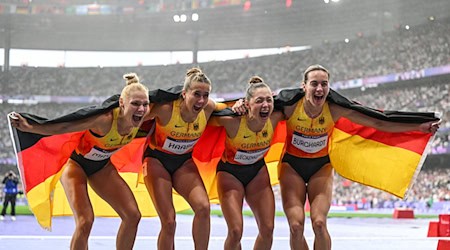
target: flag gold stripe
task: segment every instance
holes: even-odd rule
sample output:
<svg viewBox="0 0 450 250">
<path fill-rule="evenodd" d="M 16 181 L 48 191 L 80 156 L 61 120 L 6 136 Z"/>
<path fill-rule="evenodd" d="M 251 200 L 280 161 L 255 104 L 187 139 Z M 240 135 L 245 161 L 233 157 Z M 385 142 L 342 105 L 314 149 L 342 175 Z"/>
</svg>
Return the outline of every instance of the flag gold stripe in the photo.
<svg viewBox="0 0 450 250">
<path fill-rule="evenodd" d="M 346 133 L 339 129 L 335 129 L 330 140 L 330 156 L 331 162 L 334 168 L 339 174 L 348 179 L 386 191 L 399 197 L 403 198 L 413 178 L 414 174 L 420 163 L 421 155 L 406 149 L 391 146 L 356 135 L 351 135 Z"/>
</svg>

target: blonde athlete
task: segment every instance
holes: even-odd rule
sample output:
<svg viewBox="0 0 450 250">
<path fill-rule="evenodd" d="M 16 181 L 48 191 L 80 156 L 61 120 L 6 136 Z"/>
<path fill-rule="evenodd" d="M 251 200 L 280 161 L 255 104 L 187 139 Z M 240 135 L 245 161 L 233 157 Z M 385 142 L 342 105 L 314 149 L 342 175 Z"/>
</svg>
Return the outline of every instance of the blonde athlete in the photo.
<svg viewBox="0 0 450 250">
<path fill-rule="evenodd" d="M 207 121 L 214 110 L 216 104 L 209 97 L 211 89 L 211 83 L 207 76 L 198 68 L 192 68 L 186 73 L 184 85 L 180 99 L 170 102 L 154 104 L 151 109 L 150 117 L 156 119 L 156 125 L 155 130 L 150 136 L 149 144 L 144 154 L 143 167 L 144 181 L 160 219 L 161 229 L 158 239 L 158 249 L 173 249 L 176 224 L 176 213 L 172 198 L 172 188 L 176 190 L 189 204 L 195 213 L 193 221 L 192 231 L 195 249 L 207 249 L 210 235 L 210 205 L 208 195 L 198 170 L 192 158 L 192 152 L 193 148 L 205 129 Z"/>
<path fill-rule="evenodd" d="M 94 212 L 88 194 L 87 184 L 116 211 L 122 220 L 117 236 L 116 243 L 116 249 L 132 249 L 134 244 L 138 226 L 141 216 L 137 203 L 132 192 L 110 161 L 110 156 L 117 150 L 131 141 L 135 136 L 149 110 L 149 99 L 147 87 L 140 83 L 136 74 L 132 73 L 124 75 L 127 84 L 122 91 L 119 101 L 119 107 L 115 108 L 108 112 L 73 122 L 58 123 L 41 125 L 37 124 L 30 124 L 20 114 L 14 113 L 11 122 L 14 127 L 22 131 L 45 135 L 50 135 L 74 132 L 85 131 L 79 144 L 65 165 L 60 179 L 69 203 L 74 215 L 76 226 L 70 245 L 70 249 L 88 249 L 88 240 L 94 221 Z"/>
</svg>

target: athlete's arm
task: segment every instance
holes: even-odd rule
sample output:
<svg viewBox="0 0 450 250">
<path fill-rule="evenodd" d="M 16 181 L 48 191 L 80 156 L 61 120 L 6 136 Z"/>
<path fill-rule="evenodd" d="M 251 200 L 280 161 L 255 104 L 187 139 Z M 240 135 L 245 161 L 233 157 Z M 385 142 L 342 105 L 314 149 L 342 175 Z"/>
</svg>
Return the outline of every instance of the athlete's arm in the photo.
<svg viewBox="0 0 450 250">
<path fill-rule="evenodd" d="M 210 120 L 208 119 L 212 116 L 211 115 L 215 109 L 216 107 L 216 102 L 213 100 L 209 98 L 208 101 L 207 105 L 204 108 L 205 113 L 206 117 L 206 119 Z"/>
<path fill-rule="evenodd" d="M 440 121 L 432 121 L 419 124 L 415 123 L 404 123 L 392 122 L 376 119 L 351 109 L 345 108 L 335 104 L 330 104 L 330 109 L 334 119 L 337 120 L 341 117 L 345 117 L 353 122 L 366 126 L 372 127 L 385 132 L 397 132 L 416 131 L 420 131 L 426 133 L 435 133 L 439 127 Z"/>
<path fill-rule="evenodd" d="M 109 130 L 112 122 L 112 116 L 111 111 L 107 113 L 101 114 L 70 122 L 38 124 L 31 124 L 23 117 L 19 113 L 14 113 L 15 118 L 11 119 L 11 125 L 16 128 L 24 132 L 28 132 L 45 135 L 51 135 L 83 131 L 90 129 L 101 132 L 107 130 Z"/>
<path fill-rule="evenodd" d="M 280 121 L 284 120 L 284 114 L 280 111 L 273 111 L 270 117 L 270 119 L 272 123 L 273 128 L 275 128 Z"/>
</svg>

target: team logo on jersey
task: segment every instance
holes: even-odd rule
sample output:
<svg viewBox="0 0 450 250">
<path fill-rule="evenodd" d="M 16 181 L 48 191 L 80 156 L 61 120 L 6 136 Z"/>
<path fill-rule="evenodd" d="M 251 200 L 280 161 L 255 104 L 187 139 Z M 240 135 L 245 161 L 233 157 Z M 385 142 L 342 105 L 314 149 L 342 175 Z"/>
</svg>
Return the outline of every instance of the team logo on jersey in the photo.
<svg viewBox="0 0 450 250">
<path fill-rule="evenodd" d="M 325 122 L 325 118 L 323 116 L 319 118 L 319 124 L 324 124 Z"/>
<path fill-rule="evenodd" d="M 263 137 L 267 137 L 268 135 L 267 129 L 266 131 L 265 129 L 262 133 Z"/>
<path fill-rule="evenodd" d="M 194 130 L 198 130 L 199 128 L 199 124 L 197 123 L 196 122 L 193 126 Z"/>
</svg>

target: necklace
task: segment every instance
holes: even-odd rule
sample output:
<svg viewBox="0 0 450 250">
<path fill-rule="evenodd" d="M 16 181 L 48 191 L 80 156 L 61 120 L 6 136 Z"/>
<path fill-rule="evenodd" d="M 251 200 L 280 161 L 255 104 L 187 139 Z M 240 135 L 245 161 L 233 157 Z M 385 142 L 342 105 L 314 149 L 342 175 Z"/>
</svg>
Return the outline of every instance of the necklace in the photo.
<svg viewBox="0 0 450 250">
<path fill-rule="evenodd" d="M 322 112 L 322 110 L 320 110 L 317 114 L 313 114 L 309 111 L 307 110 L 305 106 L 304 105 L 304 110 L 308 117 L 310 117 L 312 119 L 317 118 Z"/>
</svg>

